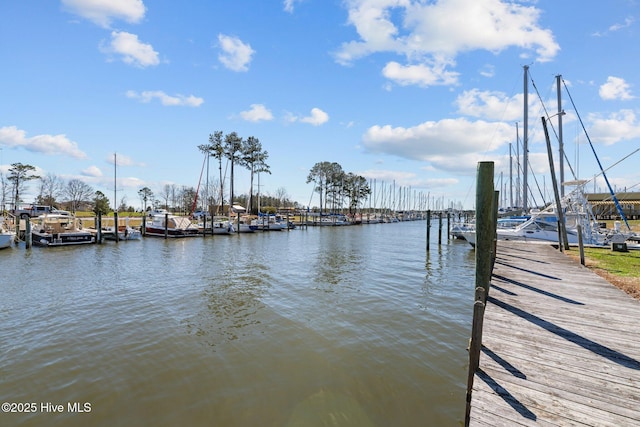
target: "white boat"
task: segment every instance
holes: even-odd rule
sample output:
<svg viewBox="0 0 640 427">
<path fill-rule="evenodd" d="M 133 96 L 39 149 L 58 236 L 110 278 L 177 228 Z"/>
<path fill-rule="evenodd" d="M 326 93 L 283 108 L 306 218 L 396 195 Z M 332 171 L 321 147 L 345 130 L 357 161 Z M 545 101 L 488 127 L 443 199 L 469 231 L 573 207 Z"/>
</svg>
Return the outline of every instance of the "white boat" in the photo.
<svg viewBox="0 0 640 427">
<path fill-rule="evenodd" d="M 141 230 L 132 227 L 128 225 L 123 226 L 119 226 L 117 231 L 118 235 L 118 240 L 139 240 L 142 238 L 142 234 Z M 116 240 L 116 229 L 112 226 L 107 226 L 102 228 L 102 234 L 106 240 Z"/>
<path fill-rule="evenodd" d="M 578 225 L 582 230 L 582 240 L 584 245 L 607 246 L 613 243 L 622 243 L 636 234 L 632 232 L 625 233 L 620 230 L 619 222 L 613 229 L 609 230 L 599 228 L 593 212 L 584 195 L 582 185 L 561 199 L 561 205 L 563 212 L 568 243 L 572 245 L 579 244 Z M 558 225 L 558 214 L 554 203 L 544 210 L 533 212 L 530 218 L 521 224 L 511 228 L 504 228 L 498 227 L 496 231 L 497 239 L 502 240 L 533 242 L 559 242 Z M 475 230 L 467 230 L 462 233 L 465 238 L 473 247 L 476 243 Z"/>
<path fill-rule="evenodd" d="M 178 216 L 170 214 L 156 214 L 148 218 L 144 228 L 144 236 L 166 237 L 173 238 L 197 236 L 200 232 L 198 227 L 194 224 L 191 221 L 188 217 Z"/>
<path fill-rule="evenodd" d="M 15 239 L 15 232 L 9 228 L 4 218 L 0 218 L 0 249 L 9 248 L 11 247 Z"/>
<path fill-rule="evenodd" d="M 239 233 L 253 233 L 259 229 L 258 225 L 256 224 L 252 224 L 250 219 L 247 217 L 240 217 L 239 220 L 234 223 L 234 226 Z"/>
<path fill-rule="evenodd" d="M 287 224 L 280 217 L 272 215 L 263 215 L 258 218 L 251 221 L 251 226 L 257 226 L 258 230 L 267 231 L 276 231 L 283 230 L 287 228 Z"/>
<path fill-rule="evenodd" d="M 61 214 L 46 214 L 38 217 L 34 220 L 31 226 L 31 239 L 33 245 L 44 246 L 62 246 L 73 245 L 90 244 L 95 242 L 95 237 L 88 229 L 84 229 L 80 220 L 72 216 Z"/>
</svg>

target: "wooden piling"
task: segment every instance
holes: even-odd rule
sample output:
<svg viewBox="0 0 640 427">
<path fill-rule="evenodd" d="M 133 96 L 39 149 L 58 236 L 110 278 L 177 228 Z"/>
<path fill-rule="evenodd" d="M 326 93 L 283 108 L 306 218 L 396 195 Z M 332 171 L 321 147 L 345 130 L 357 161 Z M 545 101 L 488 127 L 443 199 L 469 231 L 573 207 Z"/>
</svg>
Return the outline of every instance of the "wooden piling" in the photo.
<svg viewBox="0 0 640 427">
<path fill-rule="evenodd" d="M 97 217 L 95 221 L 96 235 L 96 243 L 100 244 L 104 243 L 102 241 L 102 216 L 101 212 L 98 212 Z"/>
<path fill-rule="evenodd" d="M 489 293 L 491 270 L 493 263 L 492 256 L 495 233 L 495 226 L 491 223 L 496 220 L 493 211 L 495 205 L 494 200 L 494 184 L 493 180 L 494 172 L 494 162 L 478 162 L 476 197 L 476 237 L 475 254 L 476 268 L 475 287 L 481 287 L 485 288 L 484 301 L 485 303 Z"/>
<path fill-rule="evenodd" d="M 25 247 L 26 249 L 30 249 L 32 245 L 32 240 L 31 227 L 30 218 L 28 215 L 25 220 Z"/>
<path fill-rule="evenodd" d="M 118 212 L 116 211 L 114 211 L 114 230 L 115 236 L 114 236 L 116 244 L 117 243 L 119 242 L 118 223 Z"/>
<path fill-rule="evenodd" d="M 577 225 L 578 241 L 579 249 L 580 261 L 581 265 L 585 265 L 584 245 L 583 242 L 582 226 L 579 224 Z"/>
<path fill-rule="evenodd" d="M 439 217 L 438 236 L 438 245 L 440 246 L 442 243 L 442 237 L 443 219 L 443 213 L 441 212 L 439 212 Z"/>
<path fill-rule="evenodd" d="M 168 237 L 168 213 L 165 213 L 164 230 L 164 238 L 167 239 Z"/>
<path fill-rule="evenodd" d="M 427 227 L 426 234 L 426 245 L 427 253 L 430 249 L 430 238 L 431 218 L 431 210 L 428 210 L 427 213 L 427 224 L 426 229 Z"/>
</svg>

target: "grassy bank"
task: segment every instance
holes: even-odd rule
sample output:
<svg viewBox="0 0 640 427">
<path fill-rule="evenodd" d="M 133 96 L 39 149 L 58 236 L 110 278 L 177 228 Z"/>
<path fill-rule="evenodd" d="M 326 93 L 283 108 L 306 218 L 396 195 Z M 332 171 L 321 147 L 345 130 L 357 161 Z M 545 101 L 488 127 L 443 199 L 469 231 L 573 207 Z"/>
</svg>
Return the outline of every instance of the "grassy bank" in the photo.
<svg viewBox="0 0 640 427">
<path fill-rule="evenodd" d="M 615 252 L 607 248 L 585 248 L 585 266 L 611 283 L 635 298 L 640 300 L 640 251 L 636 250 L 632 250 L 628 252 Z M 576 248 L 564 253 L 579 262 L 579 252 Z"/>
</svg>

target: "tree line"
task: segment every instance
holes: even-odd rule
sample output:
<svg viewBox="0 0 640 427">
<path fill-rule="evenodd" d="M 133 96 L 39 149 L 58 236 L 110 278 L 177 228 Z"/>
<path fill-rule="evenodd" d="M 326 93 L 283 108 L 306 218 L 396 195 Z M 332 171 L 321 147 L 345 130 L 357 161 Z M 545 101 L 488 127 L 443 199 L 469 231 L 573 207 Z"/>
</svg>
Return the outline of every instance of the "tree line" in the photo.
<svg viewBox="0 0 640 427">
<path fill-rule="evenodd" d="M 13 163 L 8 170 L 8 176 L 0 175 L 2 205 L 3 210 L 8 202 L 13 210 L 17 210 L 23 202 L 21 195 L 27 190 L 29 181 L 38 181 L 38 194 L 35 199 L 34 204 L 41 205 L 63 207 L 75 212 L 86 203 L 91 203 L 94 210 L 98 210 L 102 213 L 108 212 L 109 206 L 108 198 L 100 191 L 96 191 L 89 185 L 78 179 L 71 179 L 66 181 L 54 174 L 47 174 L 43 176 L 35 174 L 36 168 L 30 164 Z"/>
<path fill-rule="evenodd" d="M 349 213 L 353 213 L 368 197 L 372 193 L 367 180 L 363 177 L 350 172 L 345 172 L 340 164 L 333 162 L 324 161 L 315 164 L 312 168 L 307 178 L 306 183 L 315 183 L 314 191 L 319 193 L 320 203 L 320 214 L 324 211 L 331 210 L 341 209 L 346 203 L 349 209 Z"/>
</svg>

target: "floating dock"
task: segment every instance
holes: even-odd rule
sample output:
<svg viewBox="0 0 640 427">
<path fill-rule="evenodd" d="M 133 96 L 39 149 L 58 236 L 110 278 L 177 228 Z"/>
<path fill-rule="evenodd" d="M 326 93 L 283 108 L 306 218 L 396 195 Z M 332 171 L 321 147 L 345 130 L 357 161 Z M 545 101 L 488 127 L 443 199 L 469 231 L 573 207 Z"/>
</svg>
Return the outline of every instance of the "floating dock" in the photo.
<svg viewBox="0 0 640 427">
<path fill-rule="evenodd" d="M 528 244 L 500 241 L 483 319 L 482 346 L 478 367 L 473 378 L 469 426 L 477 426 L 640 426 L 640 303 L 594 273 L 547 244 Z"/>
</svg>

